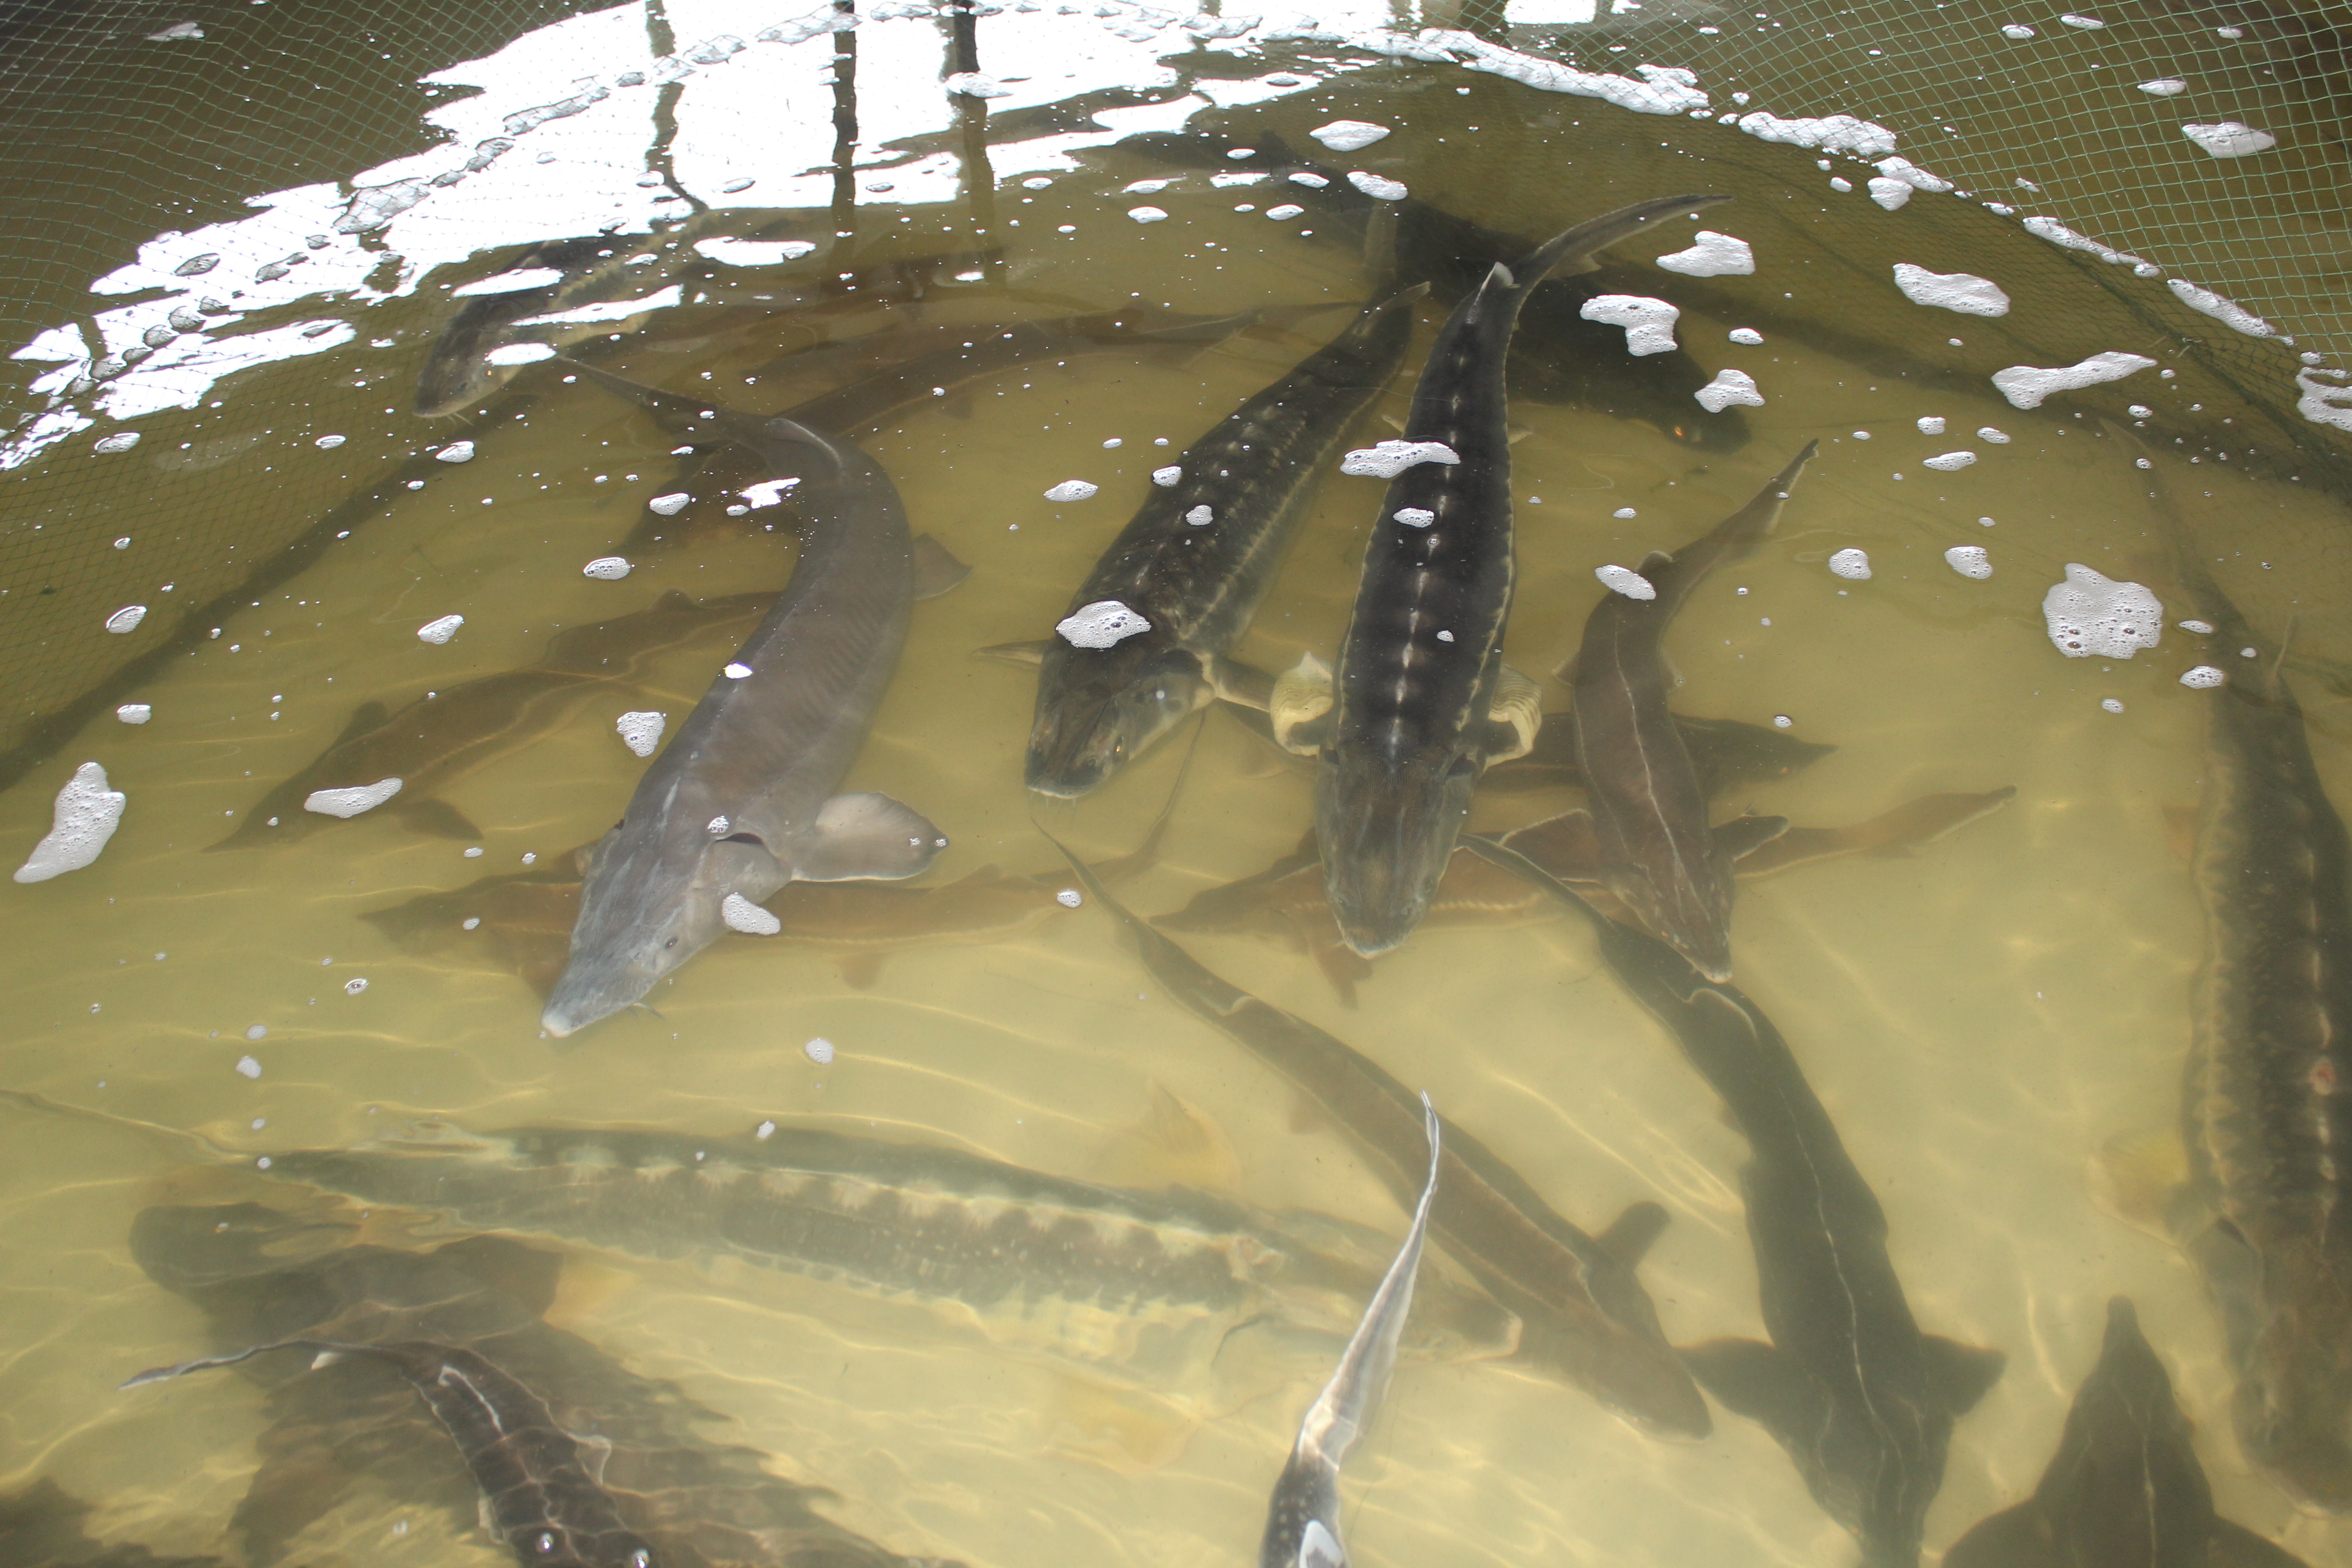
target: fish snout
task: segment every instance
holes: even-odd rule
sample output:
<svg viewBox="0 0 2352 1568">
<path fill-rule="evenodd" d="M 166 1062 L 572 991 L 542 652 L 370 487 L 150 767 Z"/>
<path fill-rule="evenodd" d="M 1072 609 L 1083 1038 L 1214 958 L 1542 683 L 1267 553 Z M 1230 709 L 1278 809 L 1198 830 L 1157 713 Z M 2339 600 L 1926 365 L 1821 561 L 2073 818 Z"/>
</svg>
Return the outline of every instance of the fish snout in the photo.
<svg viewBox="0 0 2352 1568">
<path fill-rule="evenodd" d="M 1374 957 L 1401 945 L 1424 918 L 1466 817 L 1473 778 L 1467 764 L 1444 768 L 1412 761 L 1401 767 L 1327 752 L 1317 780 L 1317 828 L 1330 906 L 1346 945 L 1361 957 Z"/>
<path fill-rule="evenodd" d="M 1056 798 L 1076 798 L 1096 790 L 1159 741 L 1207 700 L 1207 689 L 1197 668 L 1167 667 L 1124 670 L 1110 667 L 1076 672 L 1050 657 L 1040 683 L 1037 710 L 1025 758 L 1025 781 L 1030 790 Z"/>
</svg>

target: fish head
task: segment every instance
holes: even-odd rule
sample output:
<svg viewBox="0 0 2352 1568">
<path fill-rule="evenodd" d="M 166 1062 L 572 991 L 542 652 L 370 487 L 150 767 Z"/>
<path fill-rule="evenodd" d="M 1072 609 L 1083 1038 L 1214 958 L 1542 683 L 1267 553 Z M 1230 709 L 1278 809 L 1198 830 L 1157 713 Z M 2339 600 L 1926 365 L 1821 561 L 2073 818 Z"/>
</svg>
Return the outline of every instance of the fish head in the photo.
<svg viewBox="0 0 2352 1568">
<path fill-rule="evenodd" d="M 482 353 L 435 353 L 420 372 L 414 408 L 419 416 L 430 418 L 456 414 L 489 395 L 514 374 L 514 367 L 491 365 Z"/>
<path fill-rule="evenodd" d="M 2352 1507 L 2352 1271 L 2316 1245 L 2265 1247 L 2259 1258 L 2263 1308 L 2247 1351 L 2242 1353 L 2234 1414 L 2241 1441 L 2250 1457 L 2307 1503 L 2335 1512 Z"/>
<path fill-rule="evenodd" d="M 729 827 L 721 812 L 632 801 L 630 815 L 598 844 L 588 867 L 565 968 L 549 995 L 541 1022 L 549 1034 L 561 1038 L 630 1005 L 727 929 L 722 907 L 730 893 L 740 892 L 756 901 L 789 879 L 789 871 L 758 834 Z"/>
<path fill-rule="evenodd" d="M 1059 798 L 1075 798 L 1095 790 L 1214 696 L 1201 658 L 1187 648 L 1159 643 L 1148 633 L 1101 649 L 1077 648 L 1055 638 L 1043 660 L 1035 717 L 1026 753 L 1026 784 L 1031 790 Z"/>
<path fill-rule="evenodd" d="M 1326 751 L 1316 779 L 1316 822 L 1328 896 L 1343 941 L 1360 956 L 1374 957 L 1401 944 L 1424 917 L 1466 819 L 1480 765 L 1473 754 L 1433 750 L 1395 759 L 1350 750 Z"/>
</svg>

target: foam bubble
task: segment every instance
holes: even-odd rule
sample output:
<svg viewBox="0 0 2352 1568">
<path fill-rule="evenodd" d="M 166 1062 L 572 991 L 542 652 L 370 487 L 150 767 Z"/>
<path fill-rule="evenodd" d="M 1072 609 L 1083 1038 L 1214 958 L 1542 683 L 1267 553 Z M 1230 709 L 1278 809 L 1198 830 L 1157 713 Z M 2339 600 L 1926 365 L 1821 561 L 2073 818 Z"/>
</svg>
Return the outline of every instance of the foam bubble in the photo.
<svg viewBox="0 0 2352 1568">
<path fill-rule="evenodd" d="M 343 989 L 348 995 L 356 996 L 362 994 L 368 988 L 369 981 L 364 977 L 354 977 L 345 983 Z"/>
<path fill-rule="evenodd" d="M 1831 571 L 1840 577 L 1856 581 L 1871 579 L 1872 572 L 1866 552 L 1860 549 L 1849 547 L 1837 551 L 1829 558 L 1828 564 Z"/>
<path fill-rule="evenodd" d="M 1351 153 L 1378 142 L 1391 134 L 1389 128 L 1366 121 L 1342 119 L 1308 132 L 1314 139 L 1336 152 Z"/>
<path fill-rule="evenodd" d="M 1868 194 L 1873 201 L 1886 210 L 1895 211 L 1906 205 L 1914 193 L 1914 187 L 1906 182 L 1885 176 L 1871 177 L 1867 182 Z"/>
<path fill-rule="evenodd" d="M 1704 229 L 1697 231 L 1689 248 L 1656 258 L 1656 265 L 1664 269 L 1692 277 L 1753 274 L 1756 268 L 1752 249 L 1748 243 L 1735 237 Z"/>
<path fill-rule="evenodd" d="M 669 492 L 654 498 L 647 502 L 648 509 L 659 516 L 673 516 L 685 508 L 692 499 L 689 492 Z"/>
<path fill-rule="evenodd" d="M 517 366 L 556 358 L 556 350 L 551 345 L 536 342 L 518 342 L 502 345 L 493 349 L 484 355 L 485 363 L 496 366 Z M 459 460 L 444 457 L 444 460 Z"/>
<path fill-rule="evenodd" d="M 2005 292 L 1990 279 L 1964 272 L 1938 273 L 1910 263 L 1895 263 L 1892 269 L 1897 289 L 1914 303 L 1985 318 L 1996 318 L 2007 314 L 2012 303 Z"/>
<path fill-rule="evenodd" d="M 1313 189 L 1324 189 L 1331 183 L 1328 177 L 1307 171 L 1297 171 L 1287 176 L 1290 182 Z"/>
<path fill-rule="evenodd" d="M 761 1141 L 764 1141 L 773 1136 L 777 1129 L 777 1124 L 772 1120 L 762 1120 L 755 1129 L 755 1138 Z"/>
<path fill-rule="evenodd" d="M 2184 124 L 2180 129 L 2185 137 L 2214 158 L 2237 158 L 2262 153 L 2277 145 L 2277 138 L 2269 132 L 2232 120 L 2210 124 Z"/>
<path fill-rule="evenodd" d="M 469 440 L 461 440 L 448 445 L 433 454 L 436 459 L 446 463 L 461 464 L 472 460 L 475 455 L 475 444 Z"/>
<path fill-rule="evenodd" d="M 2051 640 L 2067 658 L 2130 658 L 2140 648 L 2158 647 L 2162 625 L 2162 607 L 2156 595 L 2140 584 L 2111 580 L 2089 566 L 2069 562 L 2065 567 L 2065 581 L 2052 586 L 2043 597 L 2042 607 Z"/>
<path fill-rule="evenodd" d="M 619 581 L 628 576 L 633 569 L 627 559 L 618 556 L 605 556 L 592 561 L 583 566 L 583 574 L 591 579 L 602 581 Z"/>
<path fill-rule="evenodd" d="M 1613 510 L 1612 514 L 1612 518 L 1620 520 L 1632 520 L 1638 516 L 1637 509 L 1631 507 L 1622 507 Z"/>
<path fill-rule="evenodd" d="M 1382 440 L 1370 448 L 1351 450 L 1343 456 L 1340 471 L 1346 475 L 1391 479 L 1411 467 L 1423 463 L 1456 464 L 1462 460 L 1452 447 L 1442 442 L 1412 442 L 1402 440 Z"/>
<path fill-rule="evenodd" d="M 746 679 L 754 673 L 753 668 L 739 660 L 730 662 L 722 668 L 722 674 L 732 679 Z"/>
<path fill-rule="evenodd" d="M 2246 335 L 2264 338 L 2277 335 L 2277 329 L 2263 318 L 2224 296 L 2179 279 L 2168 279 L 2168 289 L 2185 303 Z"/>
<path fill-rule="evenodd" d="M 312 792 L 303 802 L 304 809 L 311 813 L 348 819 L 373 809 L 397 795 L 403 786 L 403 780 L 397 777 L 387 777 L 373 784 L 324 789 Z"/>
<path fill-rule="evenodd" d="M 1079 479 L 1072 479 L 1061 482 L 1044 492 L 1045 499 L 1057 502 L 1068 502 L 1089 499 L 1098 492 L 1099 486 Z"/>
<path fill-rule="evenodd" d="M 1426 528 L 1433 524 L 1436 514 L 1431 510 L 1416 508 L 1402 508 L 1393 514 L 1395 521 L 1407 526 L 1417 528 Z"/>
<path fill-rule="evenodd" d="M 2211 689 L 2224 684 L 2227 676 L 2221 668 L 2209 665 L 2199 665 L 2184 672 L 2179 678 L 2179 683 L 2186 687 L 2198 689 Z"/>
<path fill-rule="evenodd" d="M 830 1065 L 835 1058 L 835 1049 L 832 1042 L 821 1036 L 808 1040 L 803 1047 L 804 1053 L 813 1063 L 821 1066 Z"/>
<path fill-rule="evenodd" d="M 235 1065 L 235 1071 L 250 1079 L 257 1079 L 261 1076 L 262 1068 L 257 1059 L 250 1055 L 241 1057 Z"/>
<path fill-rule="evenodd" d="M 1732 329 L 1727 334 L 1729 341 L 1747 346 L 1760 345 L 1764 341 L 1763 334 L 1751 328 L 1743 327 Z"/>
<path fill-rule="evenodd" d="M 317 437 L 313 443 L 314 447 L 322 449 L 332 449 L 345 444 L 348 438 L 341 434 L 331 434 Z"/>
<path fill-rule="evenodd" d="M 1183 472 L 1180 466 L 1171 465 L 1153 470 L 1150 475 L 1153 483 L 1160 488 L 1171 488 L 1181 481 Z"/>
<path fill-rule="evenodd" d="M 116 716 L 120 721 L 127 724 L 139 725 L 148 722 L 152 717 L 152 706 L 144 703 L 127 703 L 117 707 Z"/>
<path fill-rule="evenodd" d="M 1064 907 L 1074 909 L 1080 907 L 1083 901 L 1082 894 L 1076 888 L 1060 889 L 1055 895 L 1056 901 Z"/>
<path fill-rule="evenodd" d="M 1923 460 L 1923 465 L 1928 468 L 1942 471 L 1954 471 L 1972 465 L 1978 461 L 1977 453 L 1967 450 L 1958 450 L 1938 455 Z"/>
<path fill-rule="evenodd" d="M 2181 629 L 2196 635 L 2210 636 L 2216 629 L 2210 623 L 2198 619 L 2184 619 L 2175 624 Z"/>
<path fill-rule="evenodd" d="M 748 510 L 780 505 L 785 493 L 797 485 L 798 479 L 794 477 L 758 482 L 744 488 L 737 492 L 748 505 Z"/>
<path fill-rule="evenodd" d="M 2100 707 L 2108 713 L 2119 714 L 2125 710 L 2125 706 L 2120 700 L 2110 697 L 2102 700 Z"/>
<path fill-rule="evenodd" d="M 1766 402 L 1752 377 L 1744 371 L 1726 367 L 1709 383 L 1694 393 L 1695 399 L 1709 413 L 1721 412 L 1734 405 L 1760 406 Z"/>
<path fill-rule="evenodd" d="M 1346 176 L 1349 184 L 1362 193 L 1378 200 L 1390 201 L 1401 201 L 1409 194 L 1407 186 L 1402 183 L 1361 171 L 1349 171 Z"/>
<path fill-rule="evenodd" d="M 1163 221 L 1170 216 L 1162 209 L 1150 205 L 1138 205 L 1128 210 L 1128 216 L 1139 224 L 1147 224 Z"/>
<path fill-rule="evenodd" d="M 468 298 L 539 289 L 561 281 L 564 275 L 560 269 L 550 268 L 530 268 L 517 269 L 457 287 L 449 291 L 451 298 Z"/>
<path fill-rule="evenodd" d="M 1947 421 L 1943 416 L 1922 416 L 1916 422 L 1916 427 L 1923 435 L 1938 436 L 1944 433 L 1947 426 Z"/>
<path fill-rule="evenodd" d="M 112 455 L 127 451 L 137 446 L 142 438 L 142 432 L 129 431 L 108 436 L 94 443 L 92 449 L 95 454 Z"/>
<path fill-rule="evenodd" d="M 1944 558 L 1952 570 L 1968 578 L 1978 580 L 1989 578 L 1993 573 L 1988 552 L 1984 547 L 1972 545 L 1957 545 L 1944 551 Z"/>
<path fill-rule="evenodd" d="M 2182 79 L 2158 79 L 2138 83 L 2139 90 L 2155 96 L 2165 97 L 2176 96 L 2185 90 L 2187 84 Z"/>
<path fill-rule="evenodd" d="M 1265 215 L 1267 218 L 1278 221 L 1284 221 L 1299 216 L 1304 213 L 1305 209 L 1297 205 L 1286 203 L 1268 208 Z"/>
<path fill-rule="evenodd" d="M 720 910 L 724 923 L 729 929 L 744 934 L 772 936 L 782 931 L 782 921 L 779 917 L 737 892 L 730 892 L 722 901 Z"/>
<path fill-rule="evenodd" d="M 1055 625 L 1055 631 L 1075 647 L 1097 649 L 1110 647 L 1125 638 L 1152 629 L 1150 621 L 1118 600 L 1103 600 L 1086 605 Z"/>
<path fill-rule="evenodd" d="M 140 604 L 121 608 L 109 616 L 104 624 L 106 631 L 119 635 L 130 633 L 139 626 L 147 613 L 147 606 Z"/>
<path fill-rule="evenodd" d="M 2013 406 L 2028 409 L 2037 407 L 2053 393 L 2077 389 L 2122 378 L 2156 365 L 2156 360 L 2132 353 L 2110 351 L 2093 355 L 2070 367 L 2049 368 L 2018 365 L 1995 373 L 1990 379 Z"/>
<path fill-rule="evenodd" d="M 13 875 L 19 883 L 44 881 L 93 863 L 117 829 L 128 799 L 122 792 L 110 790 L 104 768 L 94 761 L 80 764 L 55 799 L 52 827 L 37 844 L 25 862 Z"/>
<path fill-rule="evenodd" d="M 1624 328 L 1629 353 L 1636 356 L 1669 352 L 1676 347 L 1673 331 L 1680 313 L 1677 307 L 1656 298 L 1620 294 L 1602 294 L 1584 301 L 1579 311 L 1582 318 Z"/>
<path fill-rule="evenodd" d="M 2084 15 L 2068 13 L 2061 16 L 2060 20 L 2065 25 L 2076 28 L 2089 30 L 2102 29 L 2107 25 L 2105 21 Z"/>
<path fill-rule="evenodd" d="M 2011 443 L 2012 438 L 2008 434 L 1997 428 L 1989 426 L 1980 427 L 1975 432 L 1979 438 L 1994 445 L 2004 445 Z"/>
<path fill-rule="evenodd" d="M 452 614 L 432 621 L 419 627 L 415 634 L 420 640 L 434 645 L 445 645 L 450 641 L 466 622 L 462 615 Z"/>
<path fill-rule="evenodd" d="M 633 754 L 642 758 L 652 755 L 665 732 L 667 721 L 666 712 L 655 710 L 633 710 L 623 714 L 616 720 L 616 732 Z"/>
<path fill-rule="evenodd" d="M 1192 508 L 1183 514 L 1185 522 L 1192 526 L 1208 526 L 1213 520 L 1213 510 L 1210 505 L 1203 503 Z"/>
<path fill-rule="evenodd" d="M 2001 26 L 2000 31 L 2004 37 L 2013 41 L 2021 41 L 2032 38 L 2036 36 L 2036 30 L 2032 26 L 2021 24 L 2009 24 Z"/>
<path fill-rule="evenodd" d="M 1595 576 L 1611 590 L 1629 598 L 1639 600 L 1653 600 L 1657 596 L 1654 587 L 1648 580 L 1631 569 L 1612 563 L 1595 568 Z"/>
</svg>

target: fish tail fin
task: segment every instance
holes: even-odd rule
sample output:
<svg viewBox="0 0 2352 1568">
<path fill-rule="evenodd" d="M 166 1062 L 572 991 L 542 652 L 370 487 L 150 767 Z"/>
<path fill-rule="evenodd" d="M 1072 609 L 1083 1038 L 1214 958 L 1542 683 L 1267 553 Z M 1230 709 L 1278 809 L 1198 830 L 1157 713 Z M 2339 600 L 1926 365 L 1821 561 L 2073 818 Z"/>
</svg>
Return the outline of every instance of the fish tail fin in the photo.
<svg viewBox="0 0 2352 1568">
<path fill-rule="evenodd" d="M 235 1365 L 261 1355 L 290 1348 L 310 1349 L 321 1355 L 349 1354 L 353 1348 L 328 1342 L 292 1339 L 252 1346 L 232 1353 L 208 1357 L 148 1369 L 133 1375 L 118 1386 L 124 1391 L 159 1382 L 170 1380 L 191 1373 Z"/>
<path fill-rule="evenodd" d="M 246 1163 L 246 1155 L 224 1147 L 199 1133 L 89 1108 L 54 1100 L 33 1091 L 0 1089 L 0 1101 L 50 1114 L 100 1123 L 143 1135 L 202 1163 Z"/>
<path fill-rule="evenodd" d="M 1572 272 L 1593 270 L 1593 256 L 1650 226 L 1675 216 L 1685 216 L 1732 199 L 1725 195 L 1691 194 L 1656 198 L 1633 205 L 1572 226 L 1538 248 L 1502 274 L 1505 287 L 1528 289 L 1549 274 L 1563 269 Z"/>
</svg>

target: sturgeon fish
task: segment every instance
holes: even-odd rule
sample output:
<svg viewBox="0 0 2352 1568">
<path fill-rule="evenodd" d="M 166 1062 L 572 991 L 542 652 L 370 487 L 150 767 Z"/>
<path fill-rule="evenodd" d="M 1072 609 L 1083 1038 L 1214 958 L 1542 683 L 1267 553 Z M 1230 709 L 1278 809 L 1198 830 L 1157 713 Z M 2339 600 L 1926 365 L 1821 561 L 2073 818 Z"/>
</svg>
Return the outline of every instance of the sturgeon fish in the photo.
<svg viewBox="0 0 2352 1568">
<path fill-rule="evenodd" d="M 1346 1568 L 1348 1559 L 1339 1536 L 1338 1478 L 1347 1455 L 1375 1416 L 1393 1372 L 1399 1340 L 1409 1315 L 1440 1171 L 1440 1123 L 1424 1093 L 1423 1100 L 1430 1154 L 1428 1175 L 1406 1237 L 1352 1335 L 1334 1373 L 1305 1415 L 1295 1446 L 1272 1494 L 1260 1552 L 1261 1568 Z"/>
<path fill-rule="evenodd" d="M 1649 1431 L 1699 1437 L 1711 1428 L 1705 1402 L 1664 1340 L 1654 1305 L 1635 1274 L 1639 1260 L 1666 1223 L 1666 1211 L 1651 1202 L 1631 1204 L 1606 1233 L 1596 1238 L 1557 1214 L 1525 1180 L 1470 1133 L 1444 1120 L 1444 1187 L 1430 1221 L 1443 1247 L 1520 1321 L 1520 1358 L 1586 1390 L 1608 1408 Z M 1233 986 L 1114 899 L 1088 865 L 1056 844 L 1091 898 L 1119 922 L 1148 969 L 1174 1001 L 1250 1051 L 1322 1108 L 1401 1204 L 1413 1202 L 1422 1185 L 1423 1115 L 1419 1099 L 1371 1059 L 1312 1024 Z"/>
<path fill-rule="evenodd" d="M 1763 1318 L 1771 1343 L 1739 1338 L 1711 1341 L 1681 1352 L 1693 1374 L 1721 1403 L 1763 1426 L 1784 1448 L 1822 1509 L 1859 1540 L 1864 1568 L 1913 1568 L 1919 1559 L 1926 1514 L 1942 1482 L 1953 1424 L 1981 1399 L 2006 1364 L 2003 1354 L 1919 1331 L 1887 1250 L 1885 1215 L 1776 1026 L 1742 992 L 1707 978 L 1669 944 L 1600 913 L 1526 857 L 1492 840 L 1472 838 L 1474 847 L 1526 876 L 1592 920 L 1603 956 L 1626 989 L 1673 1034 L 1689 1063 L 1711 1084 L 1751 1151 L 1741 1178 Z"/>
<path fill-rule="evenodd" d="M 128 1389 L 295 1348 L 313 1353 L 313 1367 L 354 1356 L 385 1363 L 413 1389 L 457 1446 L 478 1488 L 495 1532 L 526 1568 L 661 1568 L 650 1545 L 627 1529 L 593 1474 L 582 1441 L 562 1430 L 542 1398 L 483 1356 L 464 1347 L 416 1341 L 362 1344 L 319 1339 L 293 1339 L 142 1372 L 121 1385 Z"/>
<path fill-rule="evenodd" d="M 1416 387 L 1404 439 L 1443 447 L 1444 460 L 1415 463 L 1392 480 L 1368 542 L 1362 577 L 1334 673 L 1316 784 L 1316 826 L 1332 906 L 1347 945 L 1367 958 L 1399 945 L 1419 922 L 1458 837 L 1478 776 L 1491 763 L 1528 752 L 1538 718 L 1533 684 L 1504 668 L 1501 650 L 1516 574 L 1503 363 L 1520 308 L 1531 289 L 1555 268 L 1590 269 L 1593 254 L 1664 219 L 1695 212 L 1729 198 L 1680 195 L 1638 204 L 1568 229 L 1511 268 L 1496 263 L 1444 324 Z"/>
<path fill-rule="evenodd" d="M 2301 1558 L 2215 1513 L 2210 1486 L 2194 1451 L 2191 1425 L 2176 1403 L 2168 1372 L 2141 1332 L 2130 1300 L 2118 1296 L 2110 1301 L 2101 1358 L 2074 1397 L 2057 1449 L 2031 1500 L 1980 1521 L 1945 1552 L 1941 1568 L 2304 1568 Z"/>
<path fill-rule="evenodd" d="M 1607 590 L 1588 618 L 1570 682 L 1578 761 L 1591 801 L 1610 889 L 1646 928 L 1682 952 L 1712 982 L 1730 978 L 1729 926 L 1733 859 L 1787 828 L 1785 817 L 1748 817 L 1710 829 L 1707 797 L 1682 732 L 1666 705 L 1676 679 L 1664 651 L 1664 637 L 1675 616 L 1709 570 L 1748 554 L 1773 526 L 1797 477 L 1818 447 L 1811 442 L 1744 507 L 1674 555 L 1654 552 L 1637 570 L 1654 593 L 1646 600 Z"/>
<path fill-rule="evenodd" d="M 901 879 L 927 869 L 947 840 L 919 814 L 879 794 L 832 795 L 856 753 L 898 661 L 916 587 L 913 542 L 895 485 L 864 452 L 784 419 L 764 419 L 629 383 L 583 364 L 574 370 L 639 403 L 710 422 L 722 436 L 768 455 L 780 473 L 804 470 L 801 553 L 789 584 L 727 669 L 717 680 L 642 778 L 621 821 L 592 852 L 568 965 L 541 1014 L 548 1033 L 562 1037 L 628 1005 L 726 930 L 724 905 L 735 896 L 757 904 L 790 880 Z"/>
<path fill-rule="evenodd" d="M 1158 485 L 1069 601 L 1068 615 L 1107 602 L 1124 605 L 1147 626 L 1107 647 L 1083 647 L 1059 637 L 1045 643 L 1024 770 L 1029 789 L 1066 799 L 1088 794 L 1221 692 L 1223 655 L 1249 625 L 1272 582 L 1331 454 L 1395 373 L 1412 331 L 1414 306 L 1427 289 L 1416 286 L 1367 308 L 1338 336 L 1239 407 L 1179 456 L 1173 485 Z"/>
</svg>

